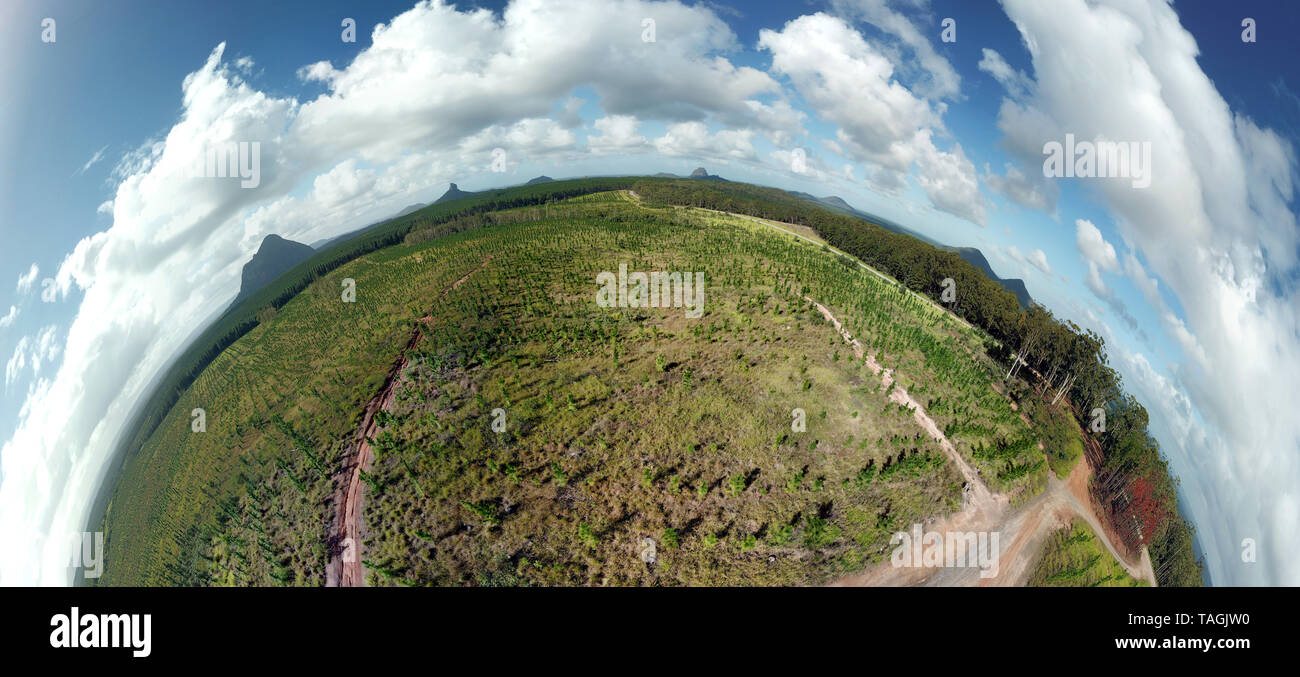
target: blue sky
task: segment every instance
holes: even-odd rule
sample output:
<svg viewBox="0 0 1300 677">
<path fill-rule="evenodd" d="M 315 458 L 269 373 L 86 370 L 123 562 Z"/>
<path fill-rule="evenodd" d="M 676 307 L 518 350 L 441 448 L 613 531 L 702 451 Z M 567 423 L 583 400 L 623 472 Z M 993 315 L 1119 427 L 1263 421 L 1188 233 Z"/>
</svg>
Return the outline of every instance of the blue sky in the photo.
<svg viewBox="0 0 1300 677">
<path fill-rule="evenodd" d="M 701 165 L 728 178 L 836 196 L 949 244 L 978 246 L 1002 277 L 1023 277 L 1032 295 L 1055 312 L 1107 337 L 1113 363 L 1152 415 L 1152 428 L 1177 471 L 1216 582 L 1297 583 L 1300 429 L 1281 414 L 1295 405 L 1286 381 L 1300 370 L 1295 295 L 1298 275 L 1293 194 L 1300 79 L 1293 44 L 1300 13 L 1277 2 L 1182 3 L 1136 0 L 1061 3 L 855 0 L 797 3 L 533 2 L 465 4 L 452 8 L 403 2 L 106 3 L 71 1 L 7 3 L 0 11 L 0 212 L 7 243 L 0 276 L 0 361 L 7 365 L 0 420 L 0 514 L 29 528 L 37 558 L 57 555 L 41 538 L 83 515 L 86 486 L 93 486 L 125 411 L 195 323 L 226 304 L 238 289 L 238 269 L 268 232 L 311 242 L 372 222 L 413 202 L 435 199 L 451 180 L 470 190 L 522 182 L 536 175 L 686 172 Z M 1045 178 L 1040 148 L 1064 135 L 1152 142 L 1152 187 L 1143 192 L 1113 181 Z M 264 181 L 253 190 L 175 188 L 162 174 L 184 147 L 259 139 L 267 156 Z M 1237 555 L 1243 537 L 1259 541 L 1261 563 L 1242 563 Z M 1258 42 L 1242 42 L 1242 17 L 1256 20 Z M 356 43 L 340 40 L 342 18 L 356 19 Z M 508 153 L 507 172 L 489 170 L 495 147 Z M 0 562 L 0 581 L 19 578 L 21 564 Z M 941 41 L 942 19 L 956 21 L 956 42 Z M 45 17 L 56 19 L 56 41 L 41 42 Z M 643 18 L 656 20 L 656 41 L 643 41 Z M 53 303 L 40 299 L 46 277 L 56 291 Z M 798 172 L 790 157 L 797 151 L 808 158 Z M 33 498 L 37 484 L 53 497 Z"/>
</svg>

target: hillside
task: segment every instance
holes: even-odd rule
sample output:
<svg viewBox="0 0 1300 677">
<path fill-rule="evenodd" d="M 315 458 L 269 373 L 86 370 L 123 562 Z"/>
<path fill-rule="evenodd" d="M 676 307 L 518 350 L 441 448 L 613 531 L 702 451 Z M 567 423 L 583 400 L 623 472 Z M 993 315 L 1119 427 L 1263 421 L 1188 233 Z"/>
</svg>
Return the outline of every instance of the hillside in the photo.
<svg viewBox="0 0 1300 677">
<path fill-rule="evenodd" d="M 892 232 L 908 236 L 937 247 L 942 247 L 943 245 L 916 231 L 900 225 L 892 221 L 857 209 L 838 196 L 817 197 L 810 194 L 798 191 L 788 191 L 790 195 L 813 203 L 836 212 L 855 217 L 875 224 Z"/>
<path fill-rule="evenodd" d="M 869 364 L 853 356 L 805 296 L 845 313 L 914 395 L 932 403 L 941 426 L 954 419 L 939 400 L 963 400 L 996 442 L 1021 436 L 1025 425 L 998 396 L 971 397 L 998 369 L 979 352 L 980 337 L 952 323 L 933 323 L 940 311 L 811 245 L 743 219 L 636 206 L 612 193 L 466 218 L 468 229 L 446 237 L 417 228 L 402 243 L 364 256 L 323 277 L 218 357 L 177 405 L 122 479 L 122 491 L 134 498 L 112 511 L 109 541 L 129 568 L 110 571 L 105 583 L 322 584 L 333 492 L 349 466 L 360 414 L 397 362 L 391 409 L 377 415 L 364 511 L 371 535 L 362 550 L 370 584 L 785 584 L 822 582 L 879 561 L 893 529 L 958 507 L 961 480 L 943 452 L 881 386 L 862 383 Z M 682 309 L 601 309 L 591 302 L 590 257 L 611 270 L 652 250 L 646 269 L 702 270 L 711 281 L 703 317 L 692 321 Z M 970 457 L 1006 490 L 1032 495 L 1043 474 L 1015 470 L 1034 461 L 1019 451 L 998 460 Z M 206 434 L 191 433 L 188 412 L 201 400 L 211 413 Z M 647 568 L 628 546 L 653 537 L 658 563 Z M 336 288 L 342 276 L 356 279 L 358 303 L 341 304 Z M 791 409 L 802 408 L 807 430 L 792 430 Z M 504 411 L 504 432 L 491 427 L 496 408 Z"/>
<path fill-rule="evenodd" d="M 1027 309 L 1033 301 L 1022 279 L 1001 279 L 993 270 L 979 249 L 971 247 L 948 247 L 920 233 L 891 221 L 857 209 L 838 196 L 817 197 L 807 193 L 796 191 L 789 191 L 791 195 L 837 212 L 853 216 L 878 225 L 892 232 L 908 236 L 932 245 L 942 250 L 954 252 L 980 270 L 991 280 L 998 283 L 1016 296 L 1022 308 Z"/>
<path fill-rule="evenodd" d="M 392 218 L 398 218 L 419 210 L 428 205 L 421 203 L 415 203 L 404 208 L 395 214 Z"/>
<path fill-rule="evenodd" d="M 270 234 L 264 238 L 257 251 L 249 262 L 243 266 L 240 289 L 232 305 L 237 304 L 315 253 L 314 249 L 307 245 L 285 239 L 275 234 Z"/>
<path fill-rule="evenodd" d="M 782 191 L 734 183 L 616 177 L 486 191 L 446 206 L 434 205 L 322 251 L 237 307 L 204 337 L 159 390 L 180 395 L 148 406 L 136 453 L 127 456 L 106 521 L 110 562 L 102 584 L 322 584 L 336 550 L 338 492 L 344 485 L 365 491 L 362 559 L 369 584 L 787 584 L 824 582 L 878 562 L 890 534 L 904 524 L 949 513 L 961 505 L 959 466 L 976 467 L 991 489 L 1020 506 L 1042 491 L 1047 468 L 1026 422 L 994 387 L 1002 377 L 1013 332 L 1063 330 L 1039 308 L 1021 316 L 1016 299 L 959 256 L 845 215 L 814 208 Z M 703 317 L 691 321 L 679 308 L 599 308 L 591 280 L 622 262 L 641 270 L 704 271 L 710 283 Z M 755 221 L 720 211 L 805 225 L 882 273 Z M 932 302 L 936 278 L 957 277 L 971 298 L 954 308 L 973 328 Z M 1162 513 L 1167 476 L 1156 481 L 1149 514 L 1162 540 L 1178 541 L 1180 522 Z M 869 360 L 850 351 L 813 303 L 815 298 L 872 350 Z M 943 449 L 896 395 L 915 400 L 954 444 Z M 1139 443 L 1124 448 L 1126 466 L 1165 472 Z M 657 543 L 660 565 L 645 567 L 634 546 L 649 537 Z M 1104 372 L 1081 375 L 1072 399 L 1106 385 Z M 1088 336 L 1047 342 L 1073 351 L 1100 350 Z M 344 276 L 357 281 L 357 303 L 341 302 L 338 289 Z M 189 412 L 207 410 L 208 431 L 192 433 Z M 869 378 L 878 361 L 894 374 L 887 388 Z M 1039 371 L 1066 356 L 1035 354 L 1030 364 Z M 262 322 L 243 319 L 269 304 L 279 310 Z M 1181 580 L 1195 564 L 1180 564 L 1160 581 Z M 802 410 L 807 432 L 790 428 L 795 409 Z"/>
</svg>

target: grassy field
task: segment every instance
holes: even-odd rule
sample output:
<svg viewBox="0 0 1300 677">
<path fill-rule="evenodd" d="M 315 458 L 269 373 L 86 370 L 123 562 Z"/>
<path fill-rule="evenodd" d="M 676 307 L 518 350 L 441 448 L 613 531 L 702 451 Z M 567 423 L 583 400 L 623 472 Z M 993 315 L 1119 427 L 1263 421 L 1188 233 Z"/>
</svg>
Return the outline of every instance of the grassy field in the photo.
<svg viewBox="0 0 1300 677">
<path fill-rule="evenodd" d="M 1038 587 L 1146 587 L 1147 583 L 1130 576 L 1109 553 L 1087 524 L 1080 520 L 1075 520 L 1071 527 L 1053 533 L 1044 545 L 1027 585 Z"/>
<path fill-rule="evenodd" d="M 888 402 L 879 382 L 803 297 L 826 304 L 891 369 L 995 489 L 1025 501 L 1044 486 L 1043 454 L 1006 398 L 989 388 L 999 369 L 985 356 L 986 337 L 844 257 L 749 220 L 693 209 L 649 208 L 613 191 L 539 205 L 462 216 L 462 222 L 414 227 L 398 242 L 325 272 L 210 362 L 125 466 L 107 516 L 107 584 L 321 585 L 327 555 L 325 541 L 342 451 L 355 437 L 364 404 L 375 395 L 420 318 L 428 318 L 424 336 L 398 380 L 396 404 L 376 436 L 364 515 L 368 533 L 362 552 L 373 585 L 567 585 L 798 584 L 822 582 L 886 558 L 891 533 L 960 505 L 960 477 L 907 413 Z M 595 303 L 596 275 L 621 264 L 634 271 L 703 271 L 706 281 L 704 315 L 692 320 L 679 308 L 601 308 Z M 343 278 L 356 280 L 356 303 L 339 298 Z M 191 411 L 204 409 L 207 432 L 192 432 Z M 806 432 L 791 430 L 795 408 L 806 414 Z M 653 565 L 640 557 L 647 537 L 656 543 Z M 504 412 L 504 432 L 493 429 L 497 408 Z"/>
</svg>

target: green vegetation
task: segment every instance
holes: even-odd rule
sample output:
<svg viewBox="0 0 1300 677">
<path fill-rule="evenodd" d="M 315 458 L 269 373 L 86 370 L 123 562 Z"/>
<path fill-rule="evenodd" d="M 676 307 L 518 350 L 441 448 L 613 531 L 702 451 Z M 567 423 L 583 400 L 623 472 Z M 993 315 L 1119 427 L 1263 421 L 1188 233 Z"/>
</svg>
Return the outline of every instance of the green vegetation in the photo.
<svg viewBox="0 0 1300 677">
<path fill-rule="evenodd" d="M 1096 434 L 1101 451 L 1093 463 L 1098 471 L 1092 488 L 1130 550 L 1149 544 L 1160 585 L 1201 585 L 1203 565 L 1192 550 L 1193 527 L 1178 513 L 1177 482 L 1148 430 L 1146 409 L 1123 390 L 1120 376 L 1109 365 L 1101 336 L 1059 320 L 1039 304 L 1023 312 L 1013 295 L 956 254 L 850 216 L 811 207 L 784 191 L 738 183 L 674 181 L 638 181 L 633 189 L 650 203 L 692 206 L 755 216 L 813 229 L 822 239 L 896 280 L 902 289 L 913 290 L 938 304 L 943 280 L 950 278 L 956 282 L 957 299 L 949 310 L 981 330 L 987 352 L 1008 371 L 1017 356 L 1027 368 L 1016 375 L 1040 387 L 1049 402 L 1059 393 L 1079 424 L 1090 429 L 1096 410 L 1103 410 L 1111 425 Z M 980 468 L 987 478 L 991 469 L 998 478 L 990 486 L 1027 472 L 1030 479 L 1037 476 L 1020 461 L 1004 461 L 1002 468 Z M 1076 452 L 1072 441 L 1048 453 L 1057 468 Z M 996 436 L 971 440 L 973 444 L 1018 445 L 1015 436 Z M 986 421 L 957 422 L 961 425 L 986 426 Z"/>
<path fill-rule="evenodd" d="M 1063 479 L 1067 477 L 1078 462 L 1083 453 L 1084 437 L 1078 423 L 1067 409 L 1060 409 L 1049 406 L 1042 397 L 1029 394 L 1020 400 L 1024 406 L 1031 421 L 1032 427 L 1042 444 L 1051 469 L 1056 476 Z"/>
<path fill-rule="evenodd" d="M 907 412 L 887 403 L 878 380 L 803 297 L 815 298 L 883 345 L 878 358 L 918 384 L 946 381 L 938 396 L 960 397 L 955 372 L 990 378 L 992 363 L 965 349 L 932 366 L 924 351 L 892 337 L 944 336 L 955 346 L 980 347 L 980 337 L 868 272 L 843 266 L 816 247 L 739 218 L 640 207 L 612 192 L 600 199 L 503 210 L 458 233 L 427 238 L 414 229 L 400 243 L 360 257 L 327 274 L 226 350 L 201 374 L 123 475 L 120 500 L 108 521 L 112 561 L 140 563 L 107 569 L 104 583 L 321 584 L 332 483 L 365 403 L 378 391 L 418 318 L 429 316 L 423 341 L 408 354 L 391 413 L 379 416 L 364 513 L 369 531 L 363 552 L 374 584 L 775 584 L 820 582 L 881 560 L 897 527 L 955 509 L 960 503 L 960 478 Z M 605 309 L 594 305 L 595 274 L 625 262 L 634 270 L 703 270 L 708 281 L 705 315 L 693 321 L 680 309 Z M 647 535 L 660 540 L 659 561 L 651 568 L 639 561 L 636 544 Z M 188 411 L 200 405 L 208 410 L 208 433 L 190 433 Z M 357 280 L 358 302 L 342 304 L 336 291 L 343 276 Z M 808 417 L 806 433 L 791 432 L 791 409 L 827 413 Z M 492 431 L 492 408 L 507 410 L 506 432 Z M 1023 433 L 1023 423 L 1011 416 L 1005 433 Z M 969 416 L 997 418 L 972 406 Z"/>
<path fill-rule="evenodd" d="M 1078 519 L 1068 528 L 1054 532 L 1043 546 L 1027 585 L 1037 587 L 1147 587 L 1147 582 L 1131 577 L 1110 554 L 1086 523 Z"/>
<path fill-rule="evenodd" d="M 322 251 L 232 310 L 187 351 L 142 412 L 105 520 L 108 549 L 104 584 L 321 585 L 335 490 L 366 403 L 380 392 L 418 323 L 424 339 L 407 353 L 391 410 L 376 417 L 373 467 L 361 476 L 366 483 L 364 560 L 371 585 L 788 584 L 821 582 L 883 560 L 893 531 L 960 506 L 960 477 L 930 438 L 807 300 L 827 306 L 930 414 L 993 488 L 1022 503 L 1043 489 L 1047 475 L 1035 432 L 992 385 L 1002 380 L 1010 346 L 1029 328 L 1053 337 L 1026 358 L 1034 369 L 1078 373 L 1070 399 L 1089 402 L 1099 382 L 1117 391 L 1098 338 L 1064 329 L 1039 307 L 1022 314 L 1014 298 L 958 258 L 929 254 L 909 238 L 743 184 L 617 178 L 548 183 L 480 194 L 417 211 Z M 704 317 L 690 320 L 680 308 L 601 308 L 594 303 L 596 274 L 623 264 L 630 270 L 705 271 L 707 286 Z M 811 226 L 829 242 L 885 270 L 881 277 L 843 256 L 752 221 L 679 205 L 745 212 Z M 954 317 L 909 286 L 931 294 L 944 276 L 968 285 Z M 1186 523 L 1160 518 L 1157 531 L 1174 559 Z M 658 560 L 649 567 L 637 556 L 643 537 L 659 539 Z M 208 433 L 190 432 L 189 411 L 206 409 Z M 341 279 L 356 280 L 357 302 L 340 302 Z M 808 411 L 806 433 L 790 428 L 794 408 Z M 1139 445 L 1132 459 L 1150 469 L 1151 446 Z M 493 428 L 495 408 L 507 411 L 505 432 Z"/>
</svg>

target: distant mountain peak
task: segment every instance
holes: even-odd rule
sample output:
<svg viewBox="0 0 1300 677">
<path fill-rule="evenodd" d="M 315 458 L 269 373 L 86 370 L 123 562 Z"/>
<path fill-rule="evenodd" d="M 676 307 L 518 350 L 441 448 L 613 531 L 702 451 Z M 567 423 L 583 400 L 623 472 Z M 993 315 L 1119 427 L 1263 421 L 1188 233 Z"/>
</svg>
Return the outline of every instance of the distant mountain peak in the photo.
<svg viewBox="0 0 1300 677">
<path fill-rule="evenodd" d="M 445 193 L 434 202 L 436 204 L 475 194 L 472 192 L 460 190 L 456 183 L 449 183 L 449 190 Z"/>
<path fill-rule="evenodd" d="M 276 234 L 268 234 L 262 241 L 253 257 L 245 264 L 242 270 L 240 290 L 233 303 L 238 303 L 315 253 L 313 248 L 305 244 L 286 239 Z"/>
<path fill-rule="evenodd" d="M 541 175 L 528 181 L 525 185 L 533 185 L 535 184 L 553 182 L 554 179 L 546 175 Z"/>
<path fill-rule="evenodd" d="M 717 175 L 709 174 L 705 167 L 697 167 L 689 176 L 689 178 L 698 179 L 720 181 L 725 181 L 727 180 Z"/>
<path fill-rule="evenodd" d="M 1022 279 L 1017 278 L 1002 278 L 997 275 L 988 262 L 986 258 L 978 248 L 970 247 L 943 247 L 941 248 L 954 253 L 984 273 L 987 277 L 1015 295 L 1022 308 L 1028 309 L 1033 301 Z"/>
<path fill-rule="evenodd" d="M 824 203 L 837 205 L 845 209 L 853 209 L 845 200 L 838 196 L 832 195 L 821 198 Z"/>
</svg>

